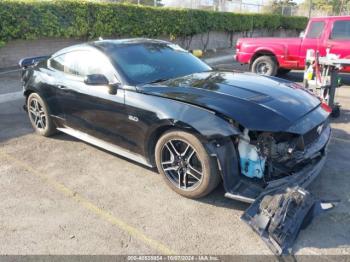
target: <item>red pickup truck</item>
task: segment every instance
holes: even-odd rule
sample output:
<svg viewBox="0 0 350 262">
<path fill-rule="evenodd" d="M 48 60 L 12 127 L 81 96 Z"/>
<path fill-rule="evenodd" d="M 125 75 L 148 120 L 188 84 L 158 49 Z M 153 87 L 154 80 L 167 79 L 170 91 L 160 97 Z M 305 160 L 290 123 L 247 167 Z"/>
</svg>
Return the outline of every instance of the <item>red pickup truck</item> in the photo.
<svg viewBox="0 0 350 262">
<path fill-rule="evenodd" d="M 257 38 L 244 38 L 238 39 L 236 46 L 236 51 L 235 60 L 242 64 L 249 64 L 251 71 L 259 74 L 268 75 L 284 74 L 293 69 L 304 69 L 305 63 L 306 51 L 309 49 L 319 50 L 320 56 L 325 56 L 327 47 L 330 53 L 340 55 L 340 58 L 350 58 L 350 16 L 339 16 L 337 17 L 320 17 L 310 19 L 305 32 L 298 38 L 269 38 L 265 37 Z M 350 72 L 349 68 L 345 68 L 345 72 Z"/>
</svg>

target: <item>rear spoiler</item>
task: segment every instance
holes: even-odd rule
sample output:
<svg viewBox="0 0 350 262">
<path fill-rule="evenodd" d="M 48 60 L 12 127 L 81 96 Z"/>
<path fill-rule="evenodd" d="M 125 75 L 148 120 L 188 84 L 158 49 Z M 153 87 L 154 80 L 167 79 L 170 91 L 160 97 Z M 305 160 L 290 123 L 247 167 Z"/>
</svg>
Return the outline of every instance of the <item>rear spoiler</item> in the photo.
<svg viewBox="0 0 350 262">
<path fill-rule="evenodd" d="M 32 57 L 24 58 L 19 61 L 19 65 L 21 68 L 25 68 L 31 66 L 36 65 L 38 62 L 46 60 L 51 57 L 49 56 L 39 56 L 35 57 Z"/>
</svg>

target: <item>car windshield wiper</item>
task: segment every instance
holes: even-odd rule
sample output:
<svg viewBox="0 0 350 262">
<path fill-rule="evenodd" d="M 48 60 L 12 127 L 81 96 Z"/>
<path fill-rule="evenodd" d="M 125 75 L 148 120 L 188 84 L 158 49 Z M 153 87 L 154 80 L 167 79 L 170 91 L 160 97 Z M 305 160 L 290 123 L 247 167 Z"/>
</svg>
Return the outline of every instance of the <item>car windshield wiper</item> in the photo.
<svg viewBox="0 0 350 262">
<path fill-rule="evenodd" d="M 164 78 L 161 78 L 154 80 L 148 83 L 149 84 L 162 82 L 167 80 L 169 79 Z"/>
</svg>

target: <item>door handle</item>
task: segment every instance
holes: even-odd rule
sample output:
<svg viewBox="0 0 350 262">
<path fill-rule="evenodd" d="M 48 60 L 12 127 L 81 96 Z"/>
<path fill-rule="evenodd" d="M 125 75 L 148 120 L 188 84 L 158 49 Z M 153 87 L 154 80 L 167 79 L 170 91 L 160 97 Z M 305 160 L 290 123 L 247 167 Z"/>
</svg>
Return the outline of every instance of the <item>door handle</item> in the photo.
<svg viewBox="0 0 350 262">
<path fill-rule="evenodd" d="M 57 85 L 57 88 L 62 89 L 67 89 L 67 87 L 62 85 Z"/>
</svg>

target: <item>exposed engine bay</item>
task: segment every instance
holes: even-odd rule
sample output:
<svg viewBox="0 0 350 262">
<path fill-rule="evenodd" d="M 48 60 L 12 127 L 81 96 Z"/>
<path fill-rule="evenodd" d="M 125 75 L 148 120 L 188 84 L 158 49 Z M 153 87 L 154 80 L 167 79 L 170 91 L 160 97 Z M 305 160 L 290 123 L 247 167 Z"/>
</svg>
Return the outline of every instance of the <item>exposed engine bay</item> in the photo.
<svg viewBox="0 0 350 262">
<path fill-rule="evenodd" d="M 331 132 L 328 119 L 304 134 L 260 132 L 244 129 L 238 141 L 238 146 L 240 173 L 243 178 L 231 192 L 226 194 L 227 197 L 252 203 L 240 218 L 255 231 L 276 255 L 291 254 L 293 244 L 300 230 L 306 227 L 315 215 L 326 209 L 322 202 L 305 189 L 308 185 L 320 172 L 326 160 L 326 149 Z M 333 207 L 334 203 L 327 203 L 329 208 Z"/>
<path fill-rule="evenodd" d="M 241 174 L 249 178 L 254 178 L 261 179 L 266 183 L 290 175 L 294 172 L 298 171 L 315 158 L 320 157 L 323 153 L 326 142 L 330 129 L 328 120 L 303 135 L 288 133 L 277 133 L 252 131 L 244 129 L 243 134 L 240 138 L 238 145 L 238 149 L 240 161 Z"/>
</svg>

